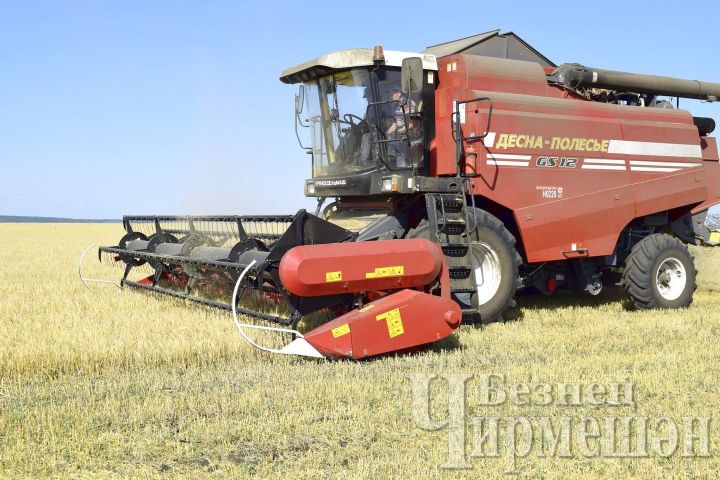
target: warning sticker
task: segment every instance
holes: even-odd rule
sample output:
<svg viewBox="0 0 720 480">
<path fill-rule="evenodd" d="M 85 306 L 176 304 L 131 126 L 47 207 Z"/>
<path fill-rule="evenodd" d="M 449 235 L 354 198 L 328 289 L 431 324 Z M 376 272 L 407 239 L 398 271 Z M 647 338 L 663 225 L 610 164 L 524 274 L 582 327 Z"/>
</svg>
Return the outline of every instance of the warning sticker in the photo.
<svg viewBox="0 0 720 480">
<path fill-rule="evenodd" d="M 333 337 L 336 338 L 340 337 L 349 333 L 350 333 L 350 329 L 349 324 L 344 324 L 331 330 Z"/>
<path fill-rule="evenodd" d="M 342 281 L 342 274 L 341 270 L 336 272 L 327 272 L 326 275 L 326 282 L 333 282 Z"/>
<path fill-rule="evenodd" d="M 386 320 L 388 331 L 389 337 L 392 338 L 404 334 L 404 328 L 401 317 L 399 308 L 397 308 L 386 312 L 380 315 L 376 316 L 376 321 Z"/>
<path fill-rule="evenodd" d="M 366 278 L 380 278 L 394 276 L 399 276 L 404 274 L 404 266 L 391 266 L 389 267 L 380 267 L 376 268 L 373 272 L 366 273 Z"/>
</svg>

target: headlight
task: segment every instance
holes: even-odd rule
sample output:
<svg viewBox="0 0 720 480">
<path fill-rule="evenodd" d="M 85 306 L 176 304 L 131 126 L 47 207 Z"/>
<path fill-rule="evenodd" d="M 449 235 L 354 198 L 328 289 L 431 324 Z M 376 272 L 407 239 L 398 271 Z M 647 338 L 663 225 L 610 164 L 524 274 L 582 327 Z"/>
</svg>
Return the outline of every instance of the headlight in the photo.
<svg viewBox="0 0 720 480">
<path fill-rule="evenodd" d="M 399 192 L 399 183 L 402 177 L 396 176 L 385 178 L 382 179 L 382 192 Z"/>
<path fill-rule="evenodd" d="M 305 194 L 306 196 L 310 196 L 315 194 L 315 186 L 314 182 L 306 182 L 305 185 Z"/>
</svg>

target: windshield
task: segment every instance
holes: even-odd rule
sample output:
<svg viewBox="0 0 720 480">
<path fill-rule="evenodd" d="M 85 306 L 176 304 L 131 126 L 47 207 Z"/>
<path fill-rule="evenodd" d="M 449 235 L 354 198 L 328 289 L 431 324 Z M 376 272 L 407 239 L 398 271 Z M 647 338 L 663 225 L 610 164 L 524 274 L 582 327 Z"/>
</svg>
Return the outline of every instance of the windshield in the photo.
<svg viewBox="0 0 720 480">
<path fill-rule="evenodd" d="M 399 107 L 400 102 L 393 98 L 393 89 L 400 85 L 400 69 L 378 69 L 372 72 L 365 68 L 357 68 L 324 76 L 306 84 L 308 113 L 311 135 L 313 159 L 313 177 L 348 174 L 377 168 L 381 156 L 387 160 L 391 159 L 394 167 L 404 167 L 396 159 L 400 157 L 398 150 L 408 144 L 404 120 L 394 120 L 411 108 L 416 110 L 416 102 L 408 102 L 406 107 Z M 400 129 L 394 123 L 399 122 Z"/>
</svg>

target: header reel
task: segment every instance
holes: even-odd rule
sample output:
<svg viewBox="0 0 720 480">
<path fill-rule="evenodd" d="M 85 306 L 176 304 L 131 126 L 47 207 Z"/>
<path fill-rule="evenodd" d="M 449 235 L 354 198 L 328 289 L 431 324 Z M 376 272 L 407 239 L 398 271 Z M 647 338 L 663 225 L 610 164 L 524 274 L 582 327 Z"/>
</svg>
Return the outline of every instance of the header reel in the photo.
<svg viewBox="0 0 720 480">
<path fill-rule="evenodd" d="M 100 261 L 124 266 L 121 282 L 85 278 L 79 265 L 80 277 L 83 282 L 112 283 L 180 298 L 231 311 L 238 330 L 250 344 L 267 351 L 318 357 L 339 357 L 362 358 L 416 348 L 443 338 L 453 332 L 460 323 L 461 309 L 450 297 L 448 269 L 440 246 L 423 239 L 355 242 L 357 234 L 302 211 L 293 216 L 237 217 L 124 217 L 123 224 L 127 233 L 116 246 L 98 248 Z M 292 342 L 280 348 L 263 347 L 248 336 L 248 329 L 276 333 Z M 321 325 L 303 335 L 298 329 L 302 320 L 304 327 Z M 239 314 L 255 323 L 241 322 Z"/>
</svg>

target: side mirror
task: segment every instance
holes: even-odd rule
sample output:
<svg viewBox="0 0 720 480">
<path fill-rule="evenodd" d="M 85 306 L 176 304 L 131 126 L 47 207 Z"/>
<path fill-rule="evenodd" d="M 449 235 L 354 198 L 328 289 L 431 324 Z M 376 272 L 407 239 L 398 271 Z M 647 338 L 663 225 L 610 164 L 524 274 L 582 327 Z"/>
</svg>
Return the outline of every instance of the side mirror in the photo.
<svg viewBox="0 0 720 480">
<path fill-rule="evenodd" d="M 305 88 L 304 84 L 299 84 L 298 92 L 295 96 L 295 131 L 298 142 L 301 148 L 307 151 L 307 153 L 311 153 L 311 149 L 309 147 L 305 147 L 303 144 L 298 131 L 298 125 L 305 128 L 309 127 L 309 123 L 307 119 L 301 119 L 301 115 L 304 109 L 305 99 Z"/>
<path fill-rule="evenodd" d="M 422 91 L 423 81 L 423 63 L 420 57 L 403 58 L 401 70 L 401 89 L 404 94 L 414 94 Z"/>
<path fill-rule="evenodd" d="M 295 96 L 295 111 L 296 115 L 300 115 L 304 108 L 305 98 L 305 89 L 304 84 L 299 84 L 298 92 Z"/>
</svg>

